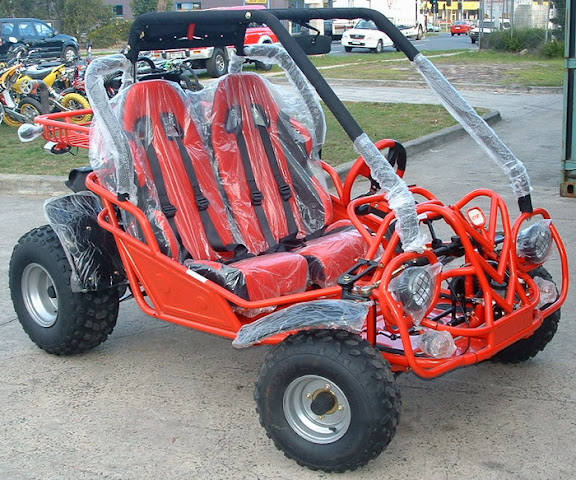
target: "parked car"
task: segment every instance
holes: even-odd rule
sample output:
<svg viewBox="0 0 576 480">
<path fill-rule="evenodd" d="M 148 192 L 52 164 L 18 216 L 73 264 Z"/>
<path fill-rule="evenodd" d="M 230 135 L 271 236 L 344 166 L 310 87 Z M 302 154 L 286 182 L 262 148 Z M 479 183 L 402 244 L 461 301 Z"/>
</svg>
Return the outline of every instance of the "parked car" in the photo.
<svg viewBox="0 0 576 480">
<path fill-rule="evenodd" d="M 20 45 L 39 50 L 38 55 L 43 58 L 60 58 L 65 61 L 72 61 L 77 56 L 79 49 L 79 45 L 77 39 L 72 36 L 59 33 L 46 23 L 40 20 L 32 18 L 0 18 L 0 61 L 5 61 L 11 46 Z"/>
<path fill-rule="evenodd" d="M 430 23 L 427 23 L 427 32 L 441 32 L 441 27 L 432 23 L 428 22 Z"/>
<path fill-rule="evenodd" d="M 378 29 L 373 21 L 361 19 L 352 29 L 343 32 L 341 42 L 346 52 L 351 52 L 353 48 L 367 48 L 376 53 L 381 53 L 386 46 L 395 46 L 387 35 Z"/>
<path fill-rule="evenodd" d="M 468 35 L 470 31 L 474 28 L 474 25 L 466 21 L 456 21 L 451 25 L 450 32 L 452 36 L 457 35 L 459 35 L 463 34 Z"/>
<path fill-rule="evenodd" d="M 484 36 L 488 35 L 494 30 L 505 30 L 511 28 L 510 20 L 506 19 L 498 20 L 486 19 L 481 22 L 478 27 L 475 28 L 469 32 L 469 35 L 473 44 L 479 40 L 480 30 Z"/>
</svg>

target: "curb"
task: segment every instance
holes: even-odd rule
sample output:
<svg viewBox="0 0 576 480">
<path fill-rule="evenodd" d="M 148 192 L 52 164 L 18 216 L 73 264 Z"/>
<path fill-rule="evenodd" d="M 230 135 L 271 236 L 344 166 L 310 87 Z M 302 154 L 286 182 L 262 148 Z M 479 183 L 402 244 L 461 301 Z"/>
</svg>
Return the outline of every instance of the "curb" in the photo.
<svg viewBox="0 0 576 480">
<path fill-rule="evenodd" d="M 40 175 L 0 174 L 0 193 L 4 194 L 17 195 L 59 196 L 70 192 L 67 188 L 64 183 L 68 178 L 64 176 Z M 430 149 L 455 140 L 466 134 L 463 127 L 458 124 L 435 132 L 405 143 L 404 146 L 409 157 L 413 156 Z M 492 110 L 482 117 L 487 123 L 491 125 L 501 120 L 501 115 L 497 110 Z M 336 170 L 342 179 L 345 177 L 355 162 L 351 161 L 337 167 Z"/>
<path fill-rule="evenodd" d="M 556 94 L 563 93 L 563 87 L 548 87 L 511 85 L 475 84 L 469 83 L 449 82 L 459 91 L 480 91 L 500 93 L 539 94 Z M 429 89 L 428 85 L 423 81 L 377 80 L 355 79 L 353 84 L 363 87 L 388 87 L 411 88 L 416 88 Z M 331 85 L 346 86 L 350 86 L 350 80 L 325 77 L 326 81 Z"/>
</svg>

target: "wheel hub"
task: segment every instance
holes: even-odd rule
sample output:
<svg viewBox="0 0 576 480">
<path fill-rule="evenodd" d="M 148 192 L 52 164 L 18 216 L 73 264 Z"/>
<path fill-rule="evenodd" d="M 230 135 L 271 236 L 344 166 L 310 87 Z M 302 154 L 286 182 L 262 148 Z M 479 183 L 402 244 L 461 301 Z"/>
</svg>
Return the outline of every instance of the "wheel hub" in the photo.
<svg viewBox="0 0 576 480">
<path fill-rule="evenodd" d="M 36 263 L 31 263 L 25 267 L 22 276 L 21 285 L 23 300 L 27 310 L 33 320 L 40 326 L 46 328 L 53 326 L 56 322 L 58 310 L 58 302 L 57 293 L 53 279 L 47 271 L 40 265 Z"/>
<path fill-rule="evenodd" d="M 327 444 L 332 443 L 342 438 L 349 428 L 351 421 L 351 409 L 347 398 L 342 390 L 332 382 L 324 377 L 313 375 L 298 377 L 289 384 L 285 392 L 283 402 L 284 413 L 287 421 L 296 433 L 306 440 L 318 444 Z"/>
</svg>

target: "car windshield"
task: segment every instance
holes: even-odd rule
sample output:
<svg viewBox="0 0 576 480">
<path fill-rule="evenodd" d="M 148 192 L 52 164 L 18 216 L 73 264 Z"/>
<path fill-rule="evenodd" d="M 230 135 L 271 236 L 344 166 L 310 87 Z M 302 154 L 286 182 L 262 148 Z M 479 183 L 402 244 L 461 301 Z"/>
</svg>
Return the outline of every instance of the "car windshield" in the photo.
<svg viewBox="0 0 576 480">
<path fill-rule="evenodd" d="M 376 30 L 377 28 L 373 21 L 365 20 L 361 20 L 356 24 L 355 28 L 358 29 L 365 29 Z"/>
</svg>

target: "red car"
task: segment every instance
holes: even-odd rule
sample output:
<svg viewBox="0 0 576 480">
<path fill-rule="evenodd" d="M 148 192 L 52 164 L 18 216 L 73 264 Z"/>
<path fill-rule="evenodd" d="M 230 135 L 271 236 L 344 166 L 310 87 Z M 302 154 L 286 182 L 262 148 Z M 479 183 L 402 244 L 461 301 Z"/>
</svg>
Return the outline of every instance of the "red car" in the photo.
<svg viewBox="0 0 576 480">
<path fill-rule="evenodd" d="M 451 26 L 450 32 L 453 37 L 456 33 L 458 35 L 463 34 L 468 35 L 469 31 L 473 29 L 474 27 L 472 24 L 466 21 L 455 21 Z"/>
</svg>

